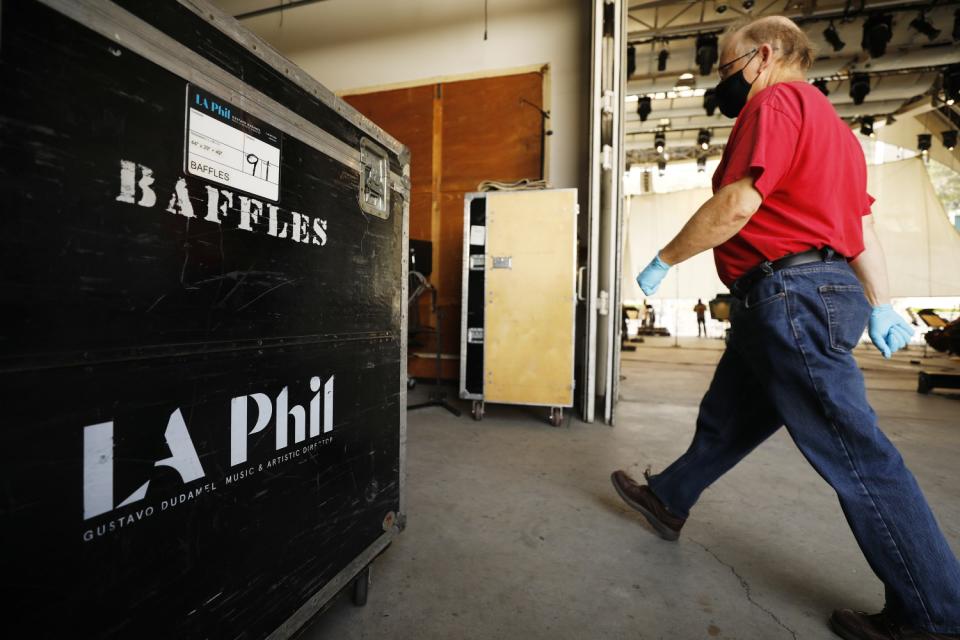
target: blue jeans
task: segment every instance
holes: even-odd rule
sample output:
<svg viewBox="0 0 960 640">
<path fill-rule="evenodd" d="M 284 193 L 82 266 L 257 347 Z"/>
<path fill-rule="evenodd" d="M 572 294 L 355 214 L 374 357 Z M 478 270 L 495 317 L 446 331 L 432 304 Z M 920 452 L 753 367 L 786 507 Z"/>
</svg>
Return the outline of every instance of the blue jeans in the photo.
<svg viewBox="0 0 960 640">
<path fill-rule="evenodd" d="M 844 260 L 790 267 L 762 279 L 732 311 L 731 339 L 700 407 L 694 439 L 687 452 L 661 473 L 649 478 L 649 486 L 671 512 L 685 518 L 703 491 L 784 424 L 798 447 L 813 467 L 836 491 L 844 514 L 870 566 L 885 585 L 887 610 L 891 615 L 915 627 L 939 633 L 960 633 L 960 565 L 945 539 L 915 479 L 895 447 L 878 428 L 876 416 L 867 401 L 863 377 L 851 353 L 866 327 L 871 308 L 854 273 Z"/>
</svg>

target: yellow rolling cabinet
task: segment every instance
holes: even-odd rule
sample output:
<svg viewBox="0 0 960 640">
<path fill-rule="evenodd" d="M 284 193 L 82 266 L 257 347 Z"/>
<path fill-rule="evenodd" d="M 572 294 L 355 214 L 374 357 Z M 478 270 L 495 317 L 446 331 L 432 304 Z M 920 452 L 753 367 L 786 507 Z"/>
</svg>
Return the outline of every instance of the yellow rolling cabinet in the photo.
<svg viewBox="0 0 960 640">
<path fill-rule="evenodd" d="M 461 331 L 460 398 L 473 400 L 473 418 L 482 419 L 486 402 L 550 407 L 550 423 L 560 426 L 564 409 L 573 406 L 574 358 L 577 190 L 569 189 L 471 193 L 465 196 L 463 294 Z"/>
</svg>

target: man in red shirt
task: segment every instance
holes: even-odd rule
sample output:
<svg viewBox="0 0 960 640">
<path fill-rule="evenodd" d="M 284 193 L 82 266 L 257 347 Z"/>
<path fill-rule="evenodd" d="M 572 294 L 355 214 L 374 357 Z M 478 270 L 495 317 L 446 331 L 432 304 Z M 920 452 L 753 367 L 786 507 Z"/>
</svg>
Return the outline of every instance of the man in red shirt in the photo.
<svg viewBox="0 0 960 640">
<path fill-rule="evenodd" d="M 960 639 L 960 567 L 911 472 L 881 430 L 867 401 L 863 378 L 851 353 L 865 329 L 886 358 L 907 344 L 913 330 L 890 308 L 885 261 L 872 221 L 863 153 L 855 137 L 823 95 L 804 78 L 814 56 L 807 36 L 787 18 L 765 17 L 733 27 L 722 37 L 717 100 L 723 114 L 737 118 L 713 181 L 714 194 L 636 279 L 647 296 L 655 292 L 669 267 L 712 248 L 720 277 L 738 299 L 731 312 L 732 335 L 700 408 L 695 436 L 687 452 L 662 472 L 639 484 L 619 470 L 611 478 L 621 498 L 644 515 L 661 537 L 675 541 L 699 494 L 784 424 L 803 455 L 836 492 L 848 522 L 872 569 L 885 585 L 886 602 L 883 613 L 871 615 L 844 609 L 832 613 L 830 627 L 846 640 Z"/>
</svg>

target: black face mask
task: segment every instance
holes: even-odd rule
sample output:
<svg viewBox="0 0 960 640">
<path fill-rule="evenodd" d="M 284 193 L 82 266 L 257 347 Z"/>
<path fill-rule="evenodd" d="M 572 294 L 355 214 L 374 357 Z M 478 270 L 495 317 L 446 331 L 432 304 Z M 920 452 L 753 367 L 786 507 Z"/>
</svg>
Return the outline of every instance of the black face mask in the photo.
<svg viewBox="0 0 960 640">
<path fill-rule="evenodd" d="M 744 69 L 759 52 L 755 51 L 742 69 L 723 80 L 719 82 L 715 89 L 717 104 L 722 114 L 729 118 L 736 118 L 746 104 L 748 95 L 753 83 L 748 83 L 744 77 Z"/>
</svg>

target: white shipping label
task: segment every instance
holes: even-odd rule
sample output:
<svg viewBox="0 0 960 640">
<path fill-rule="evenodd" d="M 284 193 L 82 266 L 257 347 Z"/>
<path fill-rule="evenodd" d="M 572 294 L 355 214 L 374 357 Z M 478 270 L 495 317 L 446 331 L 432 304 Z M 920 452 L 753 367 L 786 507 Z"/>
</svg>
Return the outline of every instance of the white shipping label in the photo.
<svg viewBox="0 0 960 640">
<path fill-rule="evenodd" d="M 485 227 L 480 225 L 471 225 L 470 230 L 470 244 L 473 245 L 483 246 L 485 243 Z"/>
<path fill-rule="evenodd" d="M 470 258 L 469 265 L 470 270 L 479 271 L 484 270 L 485 264 L 485 254 L 472 254 L 468 257 Z"/>
<path fill-rule="evenodd" d="M 279 137 L 265 130 L 265 125 L 215 98 L 192 88 L 188 93 L 188 124 L 186 170 L 189 174 L 274 201 L 279 199 L 280 159 Z"/>
</svg>

